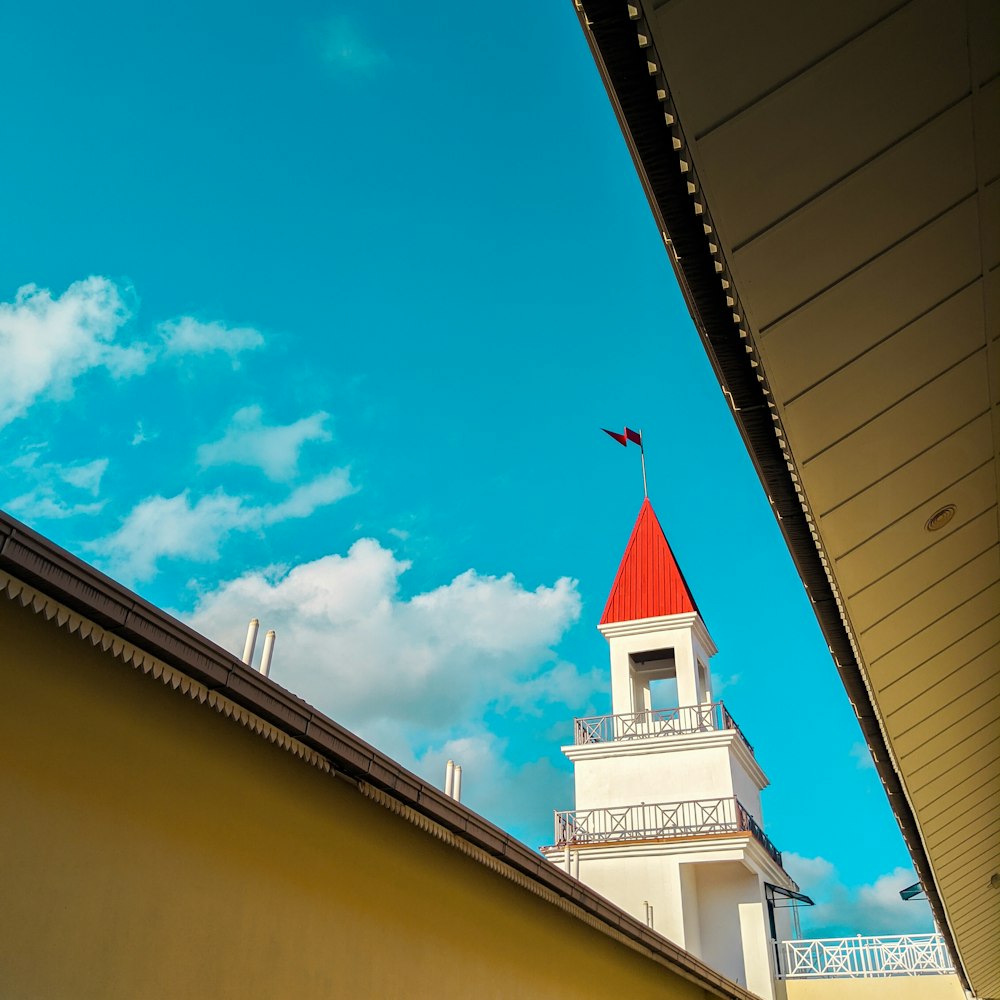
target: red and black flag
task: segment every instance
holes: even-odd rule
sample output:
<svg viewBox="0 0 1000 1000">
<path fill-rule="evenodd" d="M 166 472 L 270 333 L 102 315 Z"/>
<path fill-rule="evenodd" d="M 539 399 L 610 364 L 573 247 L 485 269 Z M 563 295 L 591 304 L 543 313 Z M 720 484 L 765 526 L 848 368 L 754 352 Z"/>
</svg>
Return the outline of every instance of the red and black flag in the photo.
<svg viewBox="0 0 1000 1000">
<path fill-rule="evenodd" d="M 630 441 L 639 446 L 640 450 L 643 481 L 644 495 L 648 496 L 646 477 L 642 432 L 634 430 L 626 426 L 621 434 L 605 428 L 601 430 L 626 448 Z"/>
<path fill-rule="evenodd" d="M 622 445 L 627 447 L 629 440 L 642 448 L 642 436 L 640 432 L 625 427 L 623 434 L 602 428 L 603 431 Z"/>
</svg>

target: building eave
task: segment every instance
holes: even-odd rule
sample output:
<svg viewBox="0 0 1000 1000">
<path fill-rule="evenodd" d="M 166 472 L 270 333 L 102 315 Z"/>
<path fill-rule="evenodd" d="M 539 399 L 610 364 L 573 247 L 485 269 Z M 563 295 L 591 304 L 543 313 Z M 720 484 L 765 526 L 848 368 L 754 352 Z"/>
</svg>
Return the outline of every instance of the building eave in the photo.
<svg viewBox="0 0 1000 1000">
<path fill-rule="evenodd" d="M 970 987 L 920 833 L 917 821 L 892 760 L 877 712 L 858 661 L 805 506 L 797 488 L 793 457 L 783 449 L 777 416 L 765 377 L 726 294 L 717 253 L 712 250 L 710 207 L 689 189 L 689 165 L 683 161 L 683 128 L 671 101 L 668 84 L 656 62 L 655 49 L 640 47 L 637 26 L 642 17 L 642 3 L 619 0 L 575 0 L 577 14 L 617 118 L 685 300 L 748 453 L 763 486 L 856 715 L 936 921 L 943 934 L 964 986 Z"/>
</svg>

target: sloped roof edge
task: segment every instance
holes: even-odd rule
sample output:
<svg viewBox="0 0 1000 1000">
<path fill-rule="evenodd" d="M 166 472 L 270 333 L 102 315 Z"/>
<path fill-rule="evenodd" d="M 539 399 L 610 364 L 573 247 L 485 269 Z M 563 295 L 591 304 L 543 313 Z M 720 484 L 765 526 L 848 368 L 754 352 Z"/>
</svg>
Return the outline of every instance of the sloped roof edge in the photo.
<svg viewBox="0 0 1000 1000">
<path fill-rule="evenodd" d="M 541 896 L 557 897 L 564 908 L 716 996 L 738 1000 L 754 1000 L 754 994 L 728 980 L 467 807 L 455 801 L 276 683 L 243 664 L 240 659 L 0 510 L 0 570 L 95 625 L 106 634 L 141 649 L 266 722 L 327 762 L 334 772 L 358 783 L 360 791 L 432 833 L 438 827 L 467 846 L 464 852 L 503 874 L 508 869 L 520 883 Z"/>
</svg>

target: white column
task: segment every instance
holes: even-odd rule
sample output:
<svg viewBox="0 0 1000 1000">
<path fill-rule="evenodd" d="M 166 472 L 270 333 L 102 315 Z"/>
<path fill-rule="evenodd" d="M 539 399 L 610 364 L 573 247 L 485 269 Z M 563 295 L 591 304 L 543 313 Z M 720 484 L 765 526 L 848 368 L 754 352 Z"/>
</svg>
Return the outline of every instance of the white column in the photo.
<svg viewBox="0 0 1000 1000">
<path fill-rule="evenodd" d="M 699 912 L 696 871 L 696 865 L 691 863 L 679 864 L 679 881 L 683 912 L 683 946 L 696 956 L 701 956 L 700 916 Z"/>
<path fill-rule="evenodd" d="M 641 710 L 642 706 L 635 704 L 634 699 L 633 679 L 628 652 L 612 640 L 611 649 L 612 714 L 629 714 Z"/>
<path fill-rule="evenodd" d="M 762 895 L 759 901 L 739 903 L 739 917 L 747 988 L 766 1000 L 774 1000 L 774 983 L 771 959 L 771 948 L 766 913 L 766 905 Z"/>
<path fill-rule="evenodd" d="M 635 712 L 647 712 L 652 709 L 651 696 L 648 679 L 645 679 L 633 669 L 631 671 L 632 678 L 633 694 L 632 701 Z"/>
<path fill-rule="evenodd" d="M 709 651 L 704 649 L 696 636 L 693 639 L 693 654 L 695 662 L 695 669 L 698 674 L 697 679 L 697 685 L 700 704 L 708 704 L 712 702 L 712 685 L 710 667 L 710 661 L 711 655 Z M 699 663 L 704 665 L 704 674 L 702 675 L 698 667 Z"/>
<path fill-rule="evenodd" d="M 655 909 L 655 929 L 661 934 L 682 947 L 688 948 L 685 931 L 686 927 L 685 913 L 686 901 L 682 876 L 682 867 L 672 858 L 667 857 L 660 859 L 661 869 L 656 873 L 657 877 L 649 887 L 650 899 Z"/>
<path fill-rule="evenodd" d="M 690 632 L 678 632 L 676 638 L 674 646 L 678 700 L 678 706 L 693 706 L 699 704 L 699 694 L 697 681 L 694 645 Z"/>
</svg>

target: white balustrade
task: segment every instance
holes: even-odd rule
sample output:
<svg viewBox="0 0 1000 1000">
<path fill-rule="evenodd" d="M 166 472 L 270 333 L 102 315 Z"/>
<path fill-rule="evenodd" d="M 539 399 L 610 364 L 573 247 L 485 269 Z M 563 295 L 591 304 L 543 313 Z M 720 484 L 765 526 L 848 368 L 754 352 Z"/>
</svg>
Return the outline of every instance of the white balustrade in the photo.
<svg viewBox="0 0 1000 1000">
<path fill-rule="evenodd" d="M 752 754 L 752 747 L 721 701 L 708 704 L 649 710 L 630 713 L 580 718 L 574 719 L 574 741 L 576 745 L 637 740 L 712 731 L 735 730 Z"/>
<path fill-rule="evenodd" d="M 810 978 L 864 978 L 954 973 L 954 969 L 942 936 L 938 934 L 920 934 L 877 937 L 861 936 L 833 939 L 795 940 L 782 942 L 780 949 L 781 977 L 787 979 Z"/>
</svg>

